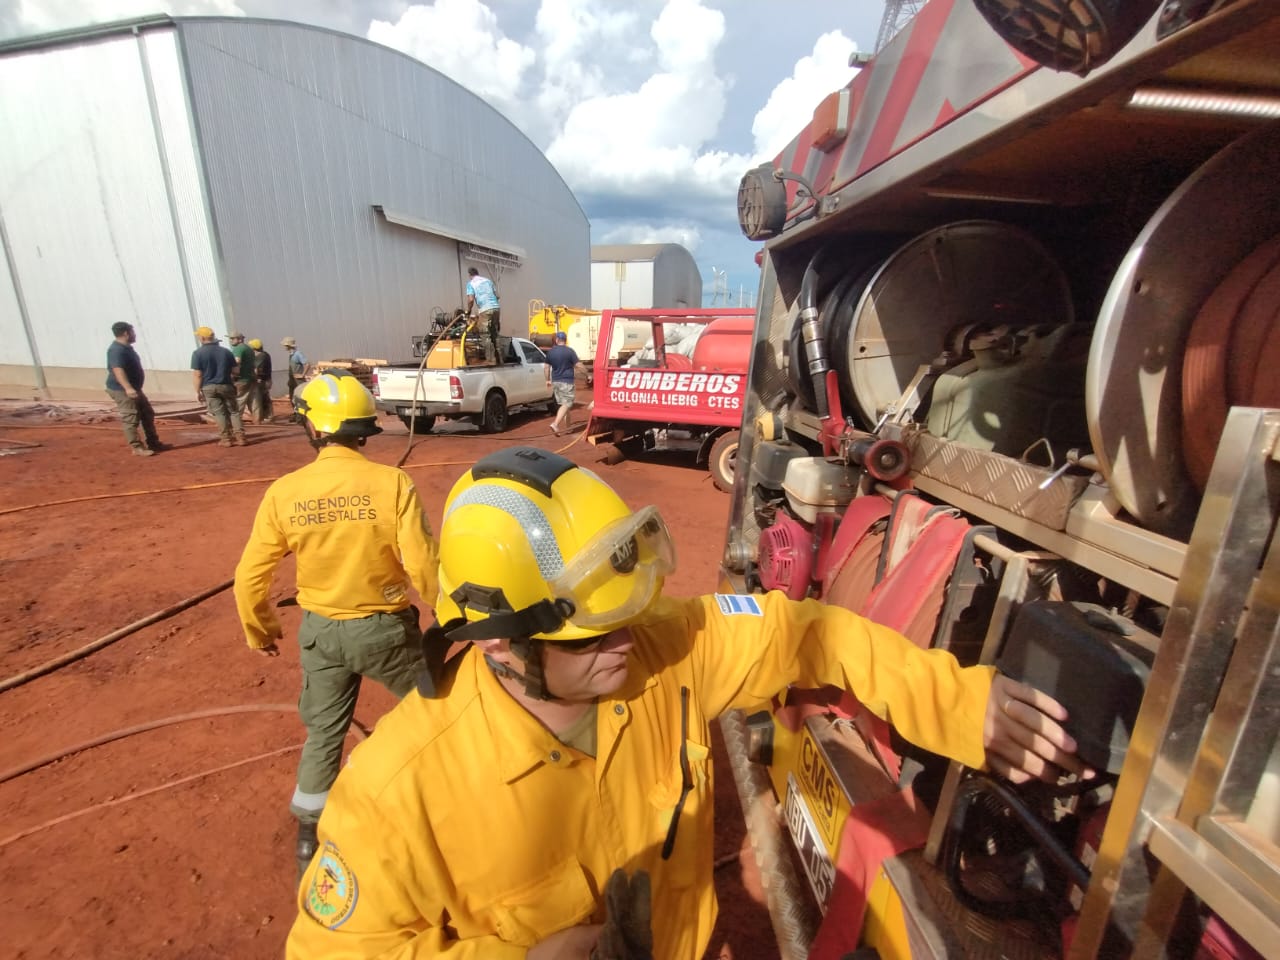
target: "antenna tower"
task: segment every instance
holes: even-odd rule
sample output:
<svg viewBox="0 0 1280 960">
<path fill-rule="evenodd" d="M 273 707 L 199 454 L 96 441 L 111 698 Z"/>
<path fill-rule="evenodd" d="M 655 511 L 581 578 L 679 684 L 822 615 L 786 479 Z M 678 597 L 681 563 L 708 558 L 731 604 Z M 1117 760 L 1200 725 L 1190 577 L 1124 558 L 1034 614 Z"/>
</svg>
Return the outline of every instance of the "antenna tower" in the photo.
<svg viewBox="0 0 1280 960">
<path fill-rule="evenodd" d="M 713 267 L 713 289 L 709 306 L 716 306 L 721 304 L 722 302 L 727 305 L 729 297 L 727 282 L 727 271 Z"/>
<path fill-rule="evenodd" d="M 875 45 L 876 52 L 882 49 L 925 5 L 925 0 L 887 0 Z"/>
</svg>

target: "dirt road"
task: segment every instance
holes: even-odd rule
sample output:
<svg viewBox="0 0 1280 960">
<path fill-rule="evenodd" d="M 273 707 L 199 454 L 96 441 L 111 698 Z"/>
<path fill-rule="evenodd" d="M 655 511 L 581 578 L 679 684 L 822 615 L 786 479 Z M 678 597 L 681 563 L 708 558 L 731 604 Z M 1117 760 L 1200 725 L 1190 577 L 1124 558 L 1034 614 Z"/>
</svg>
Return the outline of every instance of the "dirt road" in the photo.
<svg viewBox="0 0 1280 960">
<path fill-rule="evenodd" d="M 286 638 L 279 659 L 257 657 L 245 647 L 228 590 L 55 671 L 0 693 L 0 856 L 7 878 L 6 955 L 24 958 L 277 958 L 293 918 L 294 823 L 286 809 L 303 730 L 294 710 L 299 684 L 296 644 L 297 607 L 281 609 Z M 192 419 L 162 421 L 160 435 L 175 448 L 149 459 L 131 456 L 111 415 L 94 423 L 56 422 L 9 412 L 0 423 L 0 468 L 0 682 L 230 579 L 265 484 L 313 456 L 297 426 L 249 427 L 249 447 L 217 447 L 214 428 Z M 667 582 L 670 593 L 687 595 L 714 590 L 728 502 L 703 471 L 680 459 L 605 465 L 595 447 L 550 435 L 548 417 L 514 417 L 509 433 L 492 438 L 461 426 L 417 440 L 405 465 L 437 527 L 445 493 L 471 462 L 502 444 L 522 442 L 557 450 L 601 473 L 631 505 L 658 504 L 676 538 L 680 571 Z M 717 857 L 729 861 L 716 872 L 723 917 L 708 956 L 766 960 L 777 956 L 755 877 L 731 857 L 743 846 L 741 816 L 727 765 L 717 762 Z M 125 728 L 192 713 L 239 708 L 247 711 L 185 720 L 88 749 L 21 775 L 11 773 L 50 754 Z M 389 419 L 365 451 L 374 460 L 393 464 L 406 450 L 407 434 Z M 388 693 L 367 683 L 357 710 L 357 722 L 369 729 L 394 702 Z M 292 568 L 287 559 L 276 578 L 273 600 L 292 596 Z"/>
</svg>

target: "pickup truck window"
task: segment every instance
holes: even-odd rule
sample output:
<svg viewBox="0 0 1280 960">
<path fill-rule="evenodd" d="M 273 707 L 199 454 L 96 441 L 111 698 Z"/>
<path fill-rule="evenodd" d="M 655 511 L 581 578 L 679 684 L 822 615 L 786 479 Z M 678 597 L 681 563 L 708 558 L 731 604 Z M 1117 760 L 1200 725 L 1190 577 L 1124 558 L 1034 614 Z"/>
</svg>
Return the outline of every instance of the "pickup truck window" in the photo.
<svg viewBox="0 0 1280 960">
<path fill-rule="evenodd" d="M 528 363 L 538 365 L 546 363 L 546 358 L 543 352 L 535 345 L 531 343 L 521 343 L 520 347 L 523 352 Z"/>
</svg>

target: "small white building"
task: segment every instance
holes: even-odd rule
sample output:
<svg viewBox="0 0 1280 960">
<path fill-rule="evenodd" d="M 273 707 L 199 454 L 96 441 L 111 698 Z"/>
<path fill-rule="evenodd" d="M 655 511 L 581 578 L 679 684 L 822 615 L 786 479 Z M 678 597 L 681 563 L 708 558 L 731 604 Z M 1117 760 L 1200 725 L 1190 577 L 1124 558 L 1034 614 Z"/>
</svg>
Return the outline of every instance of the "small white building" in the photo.
<svg viewBox="0 0 1280 960">
<path fill-rule="evenodd" d="M 234 328 L 261 340 L 283 370 L 282 336 L 294 336 L 308 360 L 409 356 L 412 336 L 428 332 L 433 310 L 462 306 L 468 267 L 475 266 L 498 283 L 505 332 L 523 330 L 529 299 L 581 304 L 589 295 L 590 229 L 585 213 L 558 173 L 525 134 L 484 101 L 434 69 L 387 47 L 331 30 L 277 20 L 156 17 L 0 42 L 0 396 L 102 396 L 111 324 L 121 320 L 135 325 L 150 395 L 187 397 L 194 327 L 206 325 L 221 337 Z"/>
<path fill-rule="evenodd" d="M 655 244 L 595 245 L 591 246 L 591 309 L 689 308 L 694 309 L 702 307 L 702 279 L 694 258 L 686 248 L 676 243 Z"/>
</svg>

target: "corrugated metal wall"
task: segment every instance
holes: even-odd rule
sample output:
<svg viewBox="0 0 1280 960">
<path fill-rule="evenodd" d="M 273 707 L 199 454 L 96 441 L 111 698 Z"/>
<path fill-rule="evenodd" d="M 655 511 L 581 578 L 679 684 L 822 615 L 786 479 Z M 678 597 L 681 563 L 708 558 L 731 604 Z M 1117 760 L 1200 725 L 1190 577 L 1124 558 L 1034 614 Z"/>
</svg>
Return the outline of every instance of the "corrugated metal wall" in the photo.
<svg viewBox="0 0 1280 960">
<path fill-rule="evenodd" d="M 39 356 L 50 386 L 86 387 L 105 380 L 105 352 L 112 322 L 127 321 L 137 326 L 139 352 L 148 370 L 186 370 L 193 345 L 191 330 L 198 321 L 215 322 L 222 313 L 194 158 L 172 29 L 139 39 L 127 34 L 0 56 L 0 207 Z M 0 329 L 9 345 L 26 342 L 11 284 L 0 298 Z M 1 362 L 8 366 L 31 362 L 30 351 L 7 347 Z M 148 73 L 154 80 L 155 99 L 149 99 Z"/>
<path fill-rule="evenodd" d="M 700 308 L 702 301 L 702 285 L 700 273 L 692 256 L 683 246 L 665 245 L 654 260 L 654 283 L 653 294 L 654 306 Z"/>
<path fill-rule="evenodd" d="M 391 50 L 348 36 L 287 23 L 237 20 L 186 20 L 180 28 L 220 251 L 237 328 L 272 345 L 293 334 L 308 357 L 408 356 L 410 336 L 425 331 L 432 308 L 461 306 L 466 270 L 455 241 L 387 222 L 372 208 L 376 205 L 508 248 L 524 248 L 524 264 L 518 268 L 484 270 L 500 285 L 505 331 L 523 329 L 529 298 L 580 304 L 589 292 L 589 225 L 574 197 L 541 153 L 505 117 L 443 75 Z"/>
</svg>

